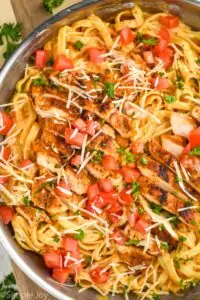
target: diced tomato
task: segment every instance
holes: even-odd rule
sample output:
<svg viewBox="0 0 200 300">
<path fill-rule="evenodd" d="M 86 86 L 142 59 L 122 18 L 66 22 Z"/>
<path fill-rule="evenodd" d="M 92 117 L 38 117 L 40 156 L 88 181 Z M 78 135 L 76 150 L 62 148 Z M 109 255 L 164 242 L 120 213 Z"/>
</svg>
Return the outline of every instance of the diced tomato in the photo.
<svg viewBox="0 0 200 300">
<path fill-rule="evenodd" d="M 139 154 L 144 153 L 144 142 L 143 144 L 142 140 L 135 140 L 137 141 L 133 141 L 130 146 L 130 149 L 133 154 Z"/>
<path fill-rule="evenodd" d="M 166 27 L 170 29 L 176 28 L 179 24 L 179 17 L 177 16 L 161 16 L 160 19 L 160 23 Z"/>
<path fill-rule="evenodd" d="M 160 90 L 164 90 L 168 88 L 170 84 L 169 85 L 169 80 L 167 78 L 155 77 L 157 78 L 152 78 L 151 81 L 152 84 L 155 89 Z"/>
<path fill-rule="evenodd" d="M 133 42 L 135 38 L 135 33 L 134 35 L 130 28 L 131 27 L 127 26 L 123 28 L 120 33 L 120 40 L 122 45 L 126 45 L 131 43 Z"/>
<path fill-rule="evenodd" d="M 63 71 L 67 69 L 72 69 L 74 67 L 73 60 L 72 62 L 71 58 L 67 57 L 64 55 L 58 55 L 55 61 L 54 65 L 54 69 L 57 71 Z"/>
<path fill-rule="evenodd" d="M 28 170 L 31 166 L 32 168 L 33 162 L 31 160 L 25 159 L 26 160 L 22 160 L 19 165 L 21 169 Z"/>
<path fill-rule="evenodd" d="M 200 127 L 199 127 L 195 129 L 190 132 L 189 136 L 189 140 L 191 149 L 194 149 L 192 148 L 200 146 Z"/>
<path fill-rule="evenodd" d="M 130 226 L 133 227 L 134 227 L 139 218 L 138 210 L 136 207 L 134 212 L 129 212 L 128 215 L 128 221 Z"/>
<path fill-rule="evenodd" d="M 68 268 L 56 268 L 54 269 L 53 270 L 52 277 L 57 281 L 63 284 L 66 283 L 67 280 L 69 276 L 69 272 L 70 273 Z"/>
<path fill-rule="evenodd" d="M 80 147 L 82 146 L 85 135 L 85 134 L 78 132 L 74 135 L 74 130 L 77 130 L 78 129 L 74 129 L 66 128 L 65 133 L 65 140 L 67 144 L 69 144 Z"/>
<path fill-rule="evenodd" d="M 122 217 L 123 211 L 119 211 L 118 213 L 113 213 L 107 212 L 107 216 L 112 223 L 115 224 L 119 222 L 121 215 Z"/>
<path fill-rule="evenodd" d="M 36 68 L 41 69 L 45 67 L 46 66 L 47 58 L 48 60 L 47 52 L 43 50 L 38 50 L 36 53 L 35 63 L 36 67 Z"/>
<path fill-rule="evenodd" d="M 143 54 L 144 58 L 146 62 L 146 63 L 151 65 L 155 63 L 153 53 L 152 51 L 144 51 Z"/>
<path fill-rule="evenodd" d="M 171 67 L 172 64 L 174 59 L 174 50 L 171 48 L 169 47 L 164 50 L 158 53 L 157 56 L 162 60 L 164 64 L 164 68 L 167 70 L 170 66 Z"/>
<path fill-rule="evenodd" d="M 110 272 L 108 271 L 104 271 L 103 268 L 99 267 L 98 267 L 94 269 L 89 272 L 91 278 L 94 282 L 95 283 L 98 285 L 106 283 L 109 279 L 110 275 Z"/>
<path fill-rule="evenodd" d="M 61 180 L 54 190 L 57 196 L 65 198 L 63 197 L 70 197 L 72 194 L 69 187 L 68 182 L 67 184 L 66 180 Z"/>
<path fill-rule="evenodd" d="M 64 249 L 68 252 L 71 252 L 73 257 L 74 256 L 76 257 L 79 253 L 78 244 L 77 240 L 74 239 L 70 237 L 65 237 L 63 240 L 63 245 Z"/>
<path fill-rule="evenodd" d="M 123 202 L 124 204 L 129 205 L 133 202 L 134 199 L 133 198 L 131 194 L 126 192 L 129 192 L 127 191 L 129 190 L 126 189 L 122 190 L 119 194 L 120 198 Z"/>
<path fill-rule="evenodd" d="M 113 186 L 110 178 L 107 178 L 99 180 L 99 186 L 101 191 L 106 192 L 112 192 L 113 190 Z"/>
<path fill-rule="evenodd" d="M 61 252 L 59 250 L 55 250 L 51 249 L 47 251 L 44 254 L 44 259 L 45 263 L 48 268 L 61 268 L 63 264 Z"/>
<path fill-rule="evenodd" d="M 89 135 L 93 136 L 95 134 L 97 125 L 98 125 L 97 122 L 96 122 L 92 120 L 87 120 L 86 123 L 86 131 Z"/>
<path fill-rule="evenodd" d="M 116 243 L 120 245 L 124 245 L 127 240 L 127 237 L 120 231 L 122 230 L 116 229 L 115 230 L 113 234 L 111 234 L 111 238 L 116 241 Z"/>
<path fill-rule="evenodd" d="M 106 50 L 104 49 L 100 49 L 93 47 L 91 48 L 90 48 L 87 50 L 88 52 L 90 62 L 95 64 L 104 62 L 105 60 L 106 59 L 100 56 L 106 53 Z"/>
<path fill-rule="evenodd" d="M 12 118 L 9 114 L 4 111 L 1 111 L 0 114 L 0 134 L 2 135 L 6 135 L 12 127 L 14 123 L 14 122 Z"/>
<path fill-rule="evenodd" d="M 107 200 L 110 201 L 110 206 L 109 203 L 106 209 L 110 214 L 117 214 L 121 213 L 122 209 L 122 208 L 119 202 L 116 197 L 113 197 Z"/>
<path fill-rule="evenodd" d="M 126 166 L 124 166 L 123 168 L 122 166 L 121 173 L 124 178 L 124 179 L 127 183 L 131 183 L 135 181 L 137 181 L 137 180 L 140 176 L 140 172 L 136 169 L 131 168 Z"/>
<path fill-rule="evenodd" d="M 170 42 L 170 38 L 171 39 L 170 33 L 167 28 L 163 27 L 159 30 L 159 31 L 158 35 L 162 38 L 160 39 L 167 40 L 165 41 Z"/>
<path fill-rule="evenodd" d="M 118 170 L 119 168 L 119 166 L 117 160 L 115 159 L 116 158 L 110 155 L 104 155 L 103 158 L 103 163 L 102 161 L 104 168 L 105 168 L 109 170 Z"/>
<path fill-rule="evenodd" d="M 2 155 L 3 159 L 7 161 L 9 159 L 11 152 L 11 148 L 7 146 L 7 147 L 2 146 L 1 152 L 2 150 Z"/>
<path fill-rule="evenodd" d="M 162 51 L 166 50 L 168 46 L 168 41 L 163 39 L 160 39 L 158 43 L 154 48 L 153 50 L 156 55 L 160 54 L 161 52 L 162 54 Z"/>
<path fill-rule="evenodd" d="M 139 232 L 143 234 L 146 234 L 147 233 L 146 228 L 150 226 L 151 225 L 146 222 L 142 220 L 138 220 L 135 225 L 134 229 Z"/>
<path fill-rule="evenodd" d="M 2 175 L 0 175 L 0 184 L 4 184 L 8 182 L 9 178 L 9 176 L 4 175 L 6 176 Z"/>
<path fill-rule="evenodd" d="M 70 162 L 72 163 L 70 164 L 77 167 L 81 165 L 81 155 L 77 155 L 73 157 Z"/>
<path fill-rule="evenodd" d="M 127 164 L 126 165 L 126 166 L 132 168 L 136 168 L 137 167 L 136 162 L 132 162 Z"/>
<path fill-rule="evenodd" d="M 76 128 L 81 132 L 85 132 L 86 130 L 86 125 L 85 121 L 80 118 L 79 118 L 75 120 L 74 120 L 72 124 L 72 126 Z"/>
<path fill-rule="evenodd" d="M 189 142 L 184 148 L 182 152 L 182 154 L 186 154 L 191 151 L 191 147 Z"/>
<path fill-rule="evenodd" d="M 0 219 L 2 220 L 3 224 L 7 225 L 8 224 L 12 221 L 14 216 L 14 212 L 13 208 L 9 206 L 1 205 L 0 208 Z"/>
<path fill-rule="evenodd" d="M 98 184 L 96 183 L 97 184 L 90 185 L 87 191 L 88 198 L 89 200 L 93 200 L 96 196 L 98 196 L 100 192 Z"/>
</svg>

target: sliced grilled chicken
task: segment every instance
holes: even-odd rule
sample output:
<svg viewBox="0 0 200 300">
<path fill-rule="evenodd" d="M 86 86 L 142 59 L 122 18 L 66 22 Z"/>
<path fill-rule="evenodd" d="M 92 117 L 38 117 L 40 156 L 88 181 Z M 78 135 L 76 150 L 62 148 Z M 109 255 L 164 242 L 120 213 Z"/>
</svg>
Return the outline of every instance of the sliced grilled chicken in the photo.
<svg viewBox="0 0 200 300">
<path fill-rule="evenodd" d="M 181 155 L 181 163 L 184 168 L 189 175 L 188 176 L 189 180 L 188 181 L 184 183 L 187 189 L 192 191 L 191 192 L 195 194 L 196 192 L 200 193 L 200 181 L 199 177 L 200 167 L 200 158 L 186 154 Z M 158 161 L 165 165 L 165 166 L 173 172 L 176 173 L 176 171 L 174 165 L 174 161 L 176 161 L 176 157 L 170 153 L 165 150 L 157 141 L 154 140 L 149 143 L 149 151 L 153 158 Z M 183 175 L 183 179 L 185 178 L 185 174 L 181 174 Z M 196 196 L 199 197 L 199 195 Z"/>
<path fill-rule="evenodd" d="M 191 113 L 192 117 L 198 122 L 200 123 L 200 106 L 196 105 L 192 110 Z"/>
<path fill-rule="evenodd" d="M 141 264 L 148 265 L 150 264 L 152 260 L 152 256 L 148 254 L 143 252 L 143 250 L 137 247 L 131 246 L 124 246 L 118 245 L 117 248 L 118 253 L 120 258 L 121 258 L 121 261 L 132 266 L 136 266 Z"/>
<path fill-rule="evenodd" d="M 86 170 L 82 170 L 78 175 L 72 168 L 68 167 L 65 170 L 65 172 L 69 186 L 71 190 L 79 195 L 85 194 L 87 191 L 90 184 L 91 184 L 90 179 Z"/>
<path fill-rule="evenodd" d="M 167 151 L 176 157 L 179 157 L 183 151 L 184 148 L 186 144 L 186 140 L 182 137 L 173 135 L 164 135 L 161 137 L 162 143 L 162 147 Z"/>
<path fill-rule="evenodd" d="M 37 223 L 42 222 L 50 223 L 50 220 L 46 213 L 43 210 L 39 209 L 29 206 L 18 206 L 17 208 L 16 206 L 16 211 L 26 219 L 28 220 L 29 224 L 33 223 Z"/>
<path fill-rule="evenodd" d="M 73 151 L 69 145 L 66 145 L 65 140 L 62 138 L 58 136 L 57 136 L 51 132 L 44 129 L 42 133 L 41 140 L 43 141 L 51 147 L 56 153 L 60 152 L 61 153 L 67 157 L 69 157 L 72 155 Z"/>
<path fill-rule="evenodd" d="M 131 137 L 132 136 L 134 136 L 135 132 L 133 121 L 129 116 L 123 114 L 116 110 L 110 117 L 108 121 L 112 126 L 122 137 L 127 139 Z"/>
<path fill-rule="evenodd" d="M 101 164 L 90 162 L 88 162 L 86 166 L 87 171 L 93 176 L 98 179 L 102 179 L 107 177 L 110 173 L 110 172 L 105 169 Z"/>
<path fill-rule="evenodd" d="M 111 155 L 117 158 L 118 158 L 118 150 L 119 146 L 118 145 L 115 141 L 110 135 L 106 135 L 105 133 L 100 133 L 98 136 L 89 143 L 88 143 L 87 147 L 95 150 L 99 150 L 105 153 L 106 154 Z"/>
<path fill-rule="evenodd" d="M 175 135 L 181 136 L 187 138 L 188 138 L 189 133 L 196 127 L 196 123 L 194 119 L 193 118 L 182 113 L 173 112 L 172 111 L 170 120 L 171 122 L 172 130 Z"/>
<path fill-rule="evenodd" d="M 165 166 L 153 160 L 149 157 L 148 160 L 148 164 L 144 166 L 145 165 L 138 164 L 138 168 L 142 174 L 144 176 L 148 178 L 153 183 L 158 187 L 163 189 L 164 190 L 173 194 L 174 194 L 180 199 L 187 202 L 191 200 L 184 194 L 179 190 L 179 187 L 175 181 L 175 175 Z"/>
</svg>

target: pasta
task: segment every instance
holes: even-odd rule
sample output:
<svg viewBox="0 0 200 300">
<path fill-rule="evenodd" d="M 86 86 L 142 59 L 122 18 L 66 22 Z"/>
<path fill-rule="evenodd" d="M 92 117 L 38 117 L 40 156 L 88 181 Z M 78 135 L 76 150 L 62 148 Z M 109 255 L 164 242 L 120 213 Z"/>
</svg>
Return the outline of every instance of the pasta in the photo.
<svg viewBox="0 0 200 300">
<path fill-rule="evenodd" d="M 200 231 L 199 189 L 200 179 L 200 45 L 200 32 L 193 31 L 176 17 L 166 13 L 148 14 L 136 6 L 131 10 L 120 12 L 110 24 L 94 15 L 61 28 L 56 36 L 46 43 L 43 49 L 36 52 L 35 63 L 26 65 L 24 77 L 16 84 L 16 91 L 11 102 L 0 112 L 0 133 L 6 137 L 1 143 L 0 162 L 0 191 L 3 202 L 0 208 L 0 216 L 5 224 L 12 222 L 15 238 L 22 248 L 35 252 L 42 256 L 54 279 L 65 285 L 69 276 L 84 290 L 92 287 L 103 296 L 123 293 L 127 300 L 129 293 L 134 293 L 142 299 L 157 299 L 161 295 L 179 292 L 198 283 L 200 276 Z"/>
</svg>

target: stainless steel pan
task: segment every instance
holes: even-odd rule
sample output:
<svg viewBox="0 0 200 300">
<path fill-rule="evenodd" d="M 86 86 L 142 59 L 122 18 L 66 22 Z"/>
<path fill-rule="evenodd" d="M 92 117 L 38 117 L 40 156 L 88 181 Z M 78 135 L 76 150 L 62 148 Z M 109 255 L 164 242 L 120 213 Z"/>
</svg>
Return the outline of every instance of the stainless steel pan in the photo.
<svg viewBox="0 0 200 300">
<path fill-rule="evenodd" d="M 66 9 L 51 18 L 37 28 L 27 37 L 5 65 L 0 74 L 0 102 L 4 103 L 8 102 L 17 82 L 23 73 L 25 66 L 33 52 L 44 44 L 51 36 L 55 35 L 59 27 L 85 17 L 92 13 L 96 14 L 107 20 L 111 19 L 120 11 L 133 7 L 134 3 L 139 5 L 144 9 L 148 11 L 155 12 L 166 10 L 178 14 L 185 23 L 191 26 L 196 30 L 200 30 L 200 0 L 178 0 L 180 1 L 162 0 L 158 1 L 154 0 L 137 0 L 133 1 L 119 0 L 105 0 L 101 1 L 93 0 L 87 0 Z M 37 284 L 58 299 L 63 300 L 69 300 L 73 299 L 80 300 L 93 300 L 97 299 L 97 294 L 94 290 L 89 290 L 79 294 L 77 287 L 70 287 L 62 285 L 53 281 L 50 276 L 40 257 L 30 252 L 22 250 L 17 244 L 12 236 L 11 228 L 5 227 L 0 223 L 0 240 L 8 253 L 14 261 L 24 272 L 28 276 Z M 163 299 L 171 300 L 182 299 L 198 300 L 200 296 L 200 286 L 187 291 L 184 295 L 172 295 L 163 297 Z M 117 300 L 124 299 L 124 296 L 115 296 L 114 299 Z M 136 296 L 131 296 L 130 299 L 136 299 Z"/>
</svg>

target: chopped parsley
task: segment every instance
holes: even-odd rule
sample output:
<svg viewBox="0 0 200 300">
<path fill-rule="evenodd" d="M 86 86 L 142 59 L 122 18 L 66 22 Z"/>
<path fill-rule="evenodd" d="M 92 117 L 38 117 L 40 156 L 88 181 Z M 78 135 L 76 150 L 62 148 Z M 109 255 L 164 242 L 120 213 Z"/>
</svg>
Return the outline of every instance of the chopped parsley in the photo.
<svg viewBox="0 0 200 300">
<path fill-rule="evenodd" d="M 20 300 L 20 296 L 17 290 L 15 277 L 14 277 L 13 273 L 10 273 L 10 274 L 6 276 L 4 280 L 0 283 L 0 299 L 3 300 L 10 299 Z"/>
<path fill-rule="evenodd" d="M 174 225 L 174 227 L 177 227 L 180 222 L 179 218 L 176 216 L 171 215 L 169 216 L 174 218 L 170 220 L 170 223 Z"/>
<path fill-rule="evenodd" d="M 141 242 L 138 240 L 130 240 L 125 244 L 128 245 L 132 245 L 136 246 Z"/>
<path fill-rule="evenodd" d="M 82 49 L 84 45 L 80 40 L 79 41 L 78 39 L 74 45 L 76 49 L 80 51 Z"/>
<path fill-rule="evenodd" d="M 158 228 L 159 228 L 159 231 L 162 231 L 166 229 L 164 225 L 165 224 L 160 224 Z"/>
<path fill-rule="evenodd" d="M 80 211 L 78 209 L 75 213 L 75 215 L 80 215 Z"/>
<path fill-rule="evenodd" d="M 106 95 L 110 97 L 110 98 L 114 98 L 114 90 L 115 84 L 114 83 L 106 82 L 104 83 L 105 91 Z"/>
<path fill-rule="evenodd" d="M 126 148 L 121 147 L 118 149 L 118 153 L 123 156 L 124 159 L 126 163 L 130 163 L 135 161 L 135 157 L 134 154 L 133 154 L 128 150 L 124 149 Z"/>
<path fill-rule="evenodd" d="M 144 208 L 140 207 L 138 209 L 138 214 L 141 215 L 144 213 Z"/>
<path fill-rule="evenodd" d="M 60 241 L 60 240 L 59 236 L 56 235 L 53 237 L 53 241 L 57 243 Z"/>
<path fill-rule="evenodd" d="M 195 61 L 197 62 L 195 63 L 200 64 L 200 58 Z"/>
<path fill-rule="evenodd" d="M 155 293 L 153 293 L 152 296 L 152 300 L 160 300 L 160 296 Z"/>
<path fill-rule="evenodd" d="M 158 214 L 159 216 L 162 210 L 162 206 L 158 204 L 152 203 L 150 203 L 150 207 L 154 213 Z"/>
<path fill-rule="evenodd" d="M 46 86 L 47 85 L 47 81 L 44 77 L 40 77 L 32 80 L 32 84 L 36 86 Z"/>
<path fill-rule="evenodd" d="M 187 238 L 183 236 L 180 236 L 179 239 L 179 241 L 183 242 L 187 240 Z"/>
<path fill-rule="evenodd" d="M 63 4 L 64 0 L 43 0 L 43 5 L 46 11 L 50 13 L 53 13 L 53 9 L 57 8 L 58 7 Z"/>
<path fill-rule="evenodd" d="M 200 156 L 200 146 L 193 148 L 189 153 L 189 155 Z"/>
<path fill-rule="evenodd" d="M 177 176 L 175 178 L 175 182 L 179 183 L 177 182 L 183 182 L 183 179 Z"/>
<path fill-rule="evenodd" d="M 78 229 L 80 230 L 77 230 L 77 232 L 74 237 L 77 241 L 78 240 L 82 241 L 84 239 L 84 235 L 85 235 L 83 230 L 82 229 Z"/>
<path fill-rule="evenodd" d="M 158 72 L 159 77 L 162 77 L 166 74 L 164 72 Z"/>
<path fill-rule="evenodd" d="M 176 100 L 175 96 L 171 95 L 165 95 L 165 101 L 170 104 L 175 102 Z"/>
<path fill-rule="evenodd" d="M 98 150 L 94 156 L 93 155 L 92 162 L 97 163 L 101 163 L 103 159 L 103 152 L 99 150 Z"/>
<path fill-rule="evenodd" d="M 136 41 L 144 44 L 149 45 L 155 46 L 157 42 L 156 39 L 151 37 L 147 39 L 145 38 L 144 37 L 142 33 L 138 32 L 136 36 Z"/>
<path fill-rule="evenodd" d="M 140 188 L 140 184 L 136 181 L 132 183 L 132 192 L 135 196 L 139 194 Z"/>
<path fill-rule="evenodd" d="M 47 66 L 53 66 L 54 62 L 54 60 L 51 56 L 51 58 L 49 58 L 47 62 Z"/>
<path fill-rule="evenodd" d="M 22 36 L 22 25 L 19 23 L 5 23 L 1 26 L 0 27 L 0 45 L 2 45 L 4 44 L 3 37 L 5 37 L 6 41 L 6 50 L 3 54 L 4 59 L 8 59 L 18 46 L 21 38 Z"/>
<path fill-rule="evenodd" d="M 176 269 L 180 269 L 180 264 L 178 259 L 176 257 L 174 260 L 174 265 Z"/>
<path fill-rule="evenodd" d="M 100 80 L 100 77 L 99 76 L 95 76 L 94 78 L 93 76 L 93 83 L 95 90 L 97 87 L 97 82 L 101 81 Z"/>
<path fill-rule="evenodd" d="M 27 206 L 30 206 L 31 202 L 31 199 L 29 197 L 25 196 L 22 198 L 23 203 Z"/>
<path fill-rule="evenodd" d="M 123 289 L 122 293 L 123 293 L 124 296 L 126 296 L 128 292 L 128 286 L 124 286 Z"/>
<path fill-rule="evenodd" d="M 168 250 L 169 247 L 167 242 L 161 242 L 160 247 L 161 245 L 161 249 L 166 250 Z"/>
<path fill-rule="evenodd" d="M 176 84 L 177 84 L 178 89 L 181 89 L 182 90 L 184 86 L 184 84 L 182 76 L 178 75 L 177 78 Z"/>
<path fill-rule="evenodd" d="M 8 113 L 11 111 L 11 107 L 9 106 L 8 105 L 5 109 L 5 112 Z"/>
<path fill-rule="evenodd" d="M 148 163 L 148 159 L 144 158 L 146 157 L 141 157 L 140 159 L 140 163 L 143 165 L 147 165 Z"/>
<path fill-rule="evenodd" d="M 85 260 L 86 264 L 90 265 L 92 260 L 92 257 L 91 256 L 87 256 L 83 259 Z"/>
</svg>

